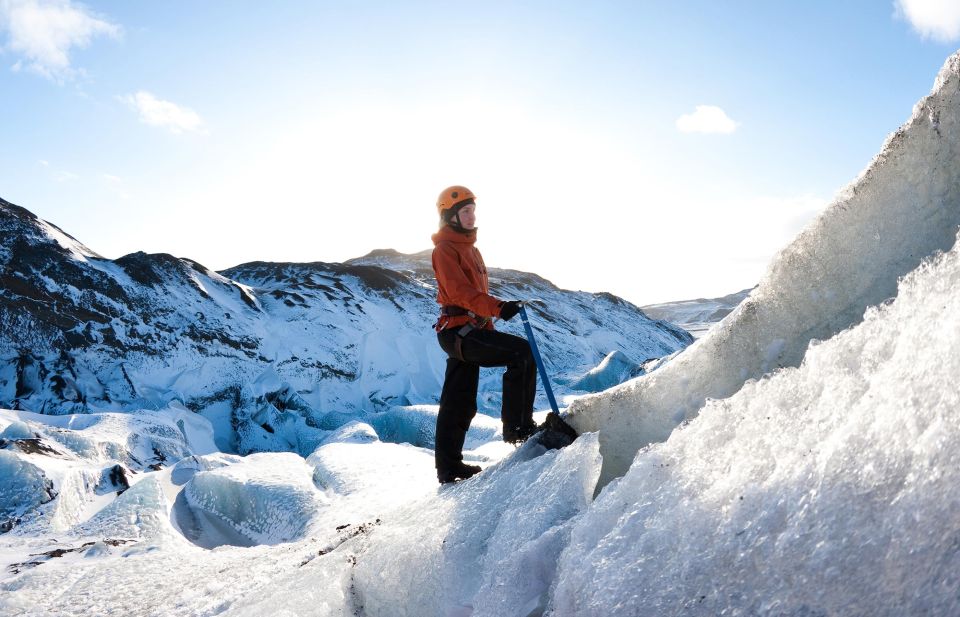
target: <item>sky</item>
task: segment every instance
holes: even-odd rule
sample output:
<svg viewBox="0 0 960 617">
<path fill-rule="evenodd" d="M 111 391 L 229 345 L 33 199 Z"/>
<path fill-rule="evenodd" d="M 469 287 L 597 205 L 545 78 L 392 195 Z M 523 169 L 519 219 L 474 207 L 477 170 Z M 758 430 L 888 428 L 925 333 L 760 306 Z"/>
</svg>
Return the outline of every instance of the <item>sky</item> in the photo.
<svg viewBox="0 0 960 617">
<path fill-rule="evenodd" d="M 429 249 L 437 223 L 436 197 L 447 185 L 464 184 L 477 194 L 478 244 L 488 266 L 535 272 L 563 288 L 615 293 L 637 304 L 723 295 L 756 285 L 772 257 L 869 164 L 887 136 L 909 118 L 914 104 L 929 92 L 943 61 L 960 47 L 960 3 L 955 0 L 613 2 L 242 2 L 238 1 L 78 2 L 71 0 L 0 0 L 0 197 L 27 208 L 109 259 L 137 251 L 185 256 L 218 270 L 251 261 L 340 262 L 385 247 L 409 253 Z"/>
</svg>

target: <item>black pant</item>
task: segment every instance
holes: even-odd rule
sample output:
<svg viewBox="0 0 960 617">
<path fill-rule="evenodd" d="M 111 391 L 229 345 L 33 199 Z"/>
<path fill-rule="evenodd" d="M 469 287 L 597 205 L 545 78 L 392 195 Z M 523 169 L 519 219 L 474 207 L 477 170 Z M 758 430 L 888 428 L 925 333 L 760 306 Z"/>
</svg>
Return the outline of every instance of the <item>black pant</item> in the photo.
<svg viewBox="0 0 960 617">
<path fill-rule="evenodd" d="M 435 444 L 435 461 L 438 470 L 449 470 L 462 461 L 462 449 L 469 426 L 476 413 L 476 402 L 480 367 L 508 367 L 503 376 L 503 391 L 501 416 L 504 426 L 512 428 L 534 424 L 532 416 L 536 387 L 537 368 L 528 342 L 523 338 L 492 330 L 473 329 L 462 341 L 463 360 L 456 358 L 455 343 L 458 328 L 451 328 L 438 333 L 439 344 L 448 355 L 447 365 L 437 421 Z"/>
</svg>

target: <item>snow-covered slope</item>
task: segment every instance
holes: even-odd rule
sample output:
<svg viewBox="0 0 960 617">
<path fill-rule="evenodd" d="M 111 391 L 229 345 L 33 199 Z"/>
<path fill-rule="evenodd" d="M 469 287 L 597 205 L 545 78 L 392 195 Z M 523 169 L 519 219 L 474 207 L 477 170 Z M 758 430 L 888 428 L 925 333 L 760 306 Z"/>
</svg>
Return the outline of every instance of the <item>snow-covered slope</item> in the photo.
<svg viewBox="0 0 960 617">
<path fill-rule="evenodd" d="M 862 320 L 865 310 L 896 295 L 898 280 L 936 252 L 948 249 L 955 244 L 960 212 L 960 54 L 950 57 L 938 76 L 932 93 L 916 104 L 911 119 L 888 138 L 876 158 L 797 239 L 777 255 L 760 284 L 741 305 L 716 328 L 657 371 L 600 394 L 579 399 L 570 406 L 570 421 L 581 431 L 599 431 L 604 463 L 604 481 L 622 475 L 644 445 L 665 440 L 677 425 L 696 416 L 709 399 L 729 398 L 747 382 L 781 368 L 799 365 L 812 341 L 827 339 Z"/>
<path fill-rule="evenodd" d="M 248 263 L 218 274 L 193 261 L 162 254 L 135 253 L 115 260 L 105 259 L 29 211 L 0 200 L 0 406 L 51 414 L 164 407 L 176 401 L 212 420 L 221 449 L 241 452 L 291 450 L 307 456 L 329 431 L 355 418 L 404 406 L 437 403 L 446 360 L 431 327 L 438 313 L 428 252 L 410 255 L 384 250 L 341 264 Z M 563 291 L 536 275 L 509 270 L 490 269 L 492 292 L 504 298 L 539 299 L 530 309 L 547 365 L 561 394 L 583 393 L 571 386 L 614 351 L 637 367 L 646 359 L 671 353 L 692 341 L 687 333 L 665 322 L 649 320 L 637 307 L 611 295 Z M 499 415 L 499 371 L 484 370 L 481 387 L 481 412 Z M 519 323 L 504 323 L 499 328 L 520 334 Z"/>
<path fill-rule="evenodd" d="M 702 337 L 708 330 L 727 316 L 749 295 L 752 289 L 747 289 L 721 297 L 708 299 L 704 298 L 647 305 L 640 307 L 651 318 L 669 322 L 677 325 L 689 332 L 696 338 Z"/>
<path fill-rule="evenodd" d="M 807 350 L 802 364 L 749 383 L 729 399 L 709 401 L 695 420 L 637 456 L 626 475 L 608 487 L 572 529 L 571 540 L 558 569 L 554 602 L 557 615 L 741 614 L 746 615 L 921 615 L 950 616 L 960 614 L 960 411 L 960 246 L 924 264 L 903 281 L 893 303 L 869 310 L 861 323 Z"/>
<path fill-rule="evenodd" d="M 170 437 L 184 456 L 174 466 L 128 470 L 129 489 L 111 484 L 107 462 L 72 444 L 81 438 L 127 450 L 97 415 L 54 417 L 0 409 L 0 430 L 9 435 L 31 434 L 31 443 L 16 437 L 0 452 L 20 464 L 11 495 L 0 482 L 0 512 L 14 502 L 29 505 L 11 531 L 0 536 L 0 614 L 7 615 L 344 615 L 525 615 L 548 602 L 551 579 L 569 534 L 565 525 L 589 505 L 600 469 L 596 436 L 585 435 L 563 451 L 548 451 L 532 441 L 517 450 L 507 445 L 481 475 L 467 483 L 437 489 L 432 467 L 432 452 L 412 445 L 380 442 L 373 431 L 356 424 L 334 433 L 306 459 L 290 453 L 257 453 L 244 457 L 204 452 L 206 432 L 190 426 L 179 438 Z M 204 418 L 172 408 L 149 414 L 110 414 L 110 420 L 137 418 L 133 431 L 151 432 L 182 422 L 184 412 L 202 427 Z M 35 445 L 56 446 L 57 453 L 32 451 Z M 45 502 L 31 506 L 28 497 Z"/>
</svg>

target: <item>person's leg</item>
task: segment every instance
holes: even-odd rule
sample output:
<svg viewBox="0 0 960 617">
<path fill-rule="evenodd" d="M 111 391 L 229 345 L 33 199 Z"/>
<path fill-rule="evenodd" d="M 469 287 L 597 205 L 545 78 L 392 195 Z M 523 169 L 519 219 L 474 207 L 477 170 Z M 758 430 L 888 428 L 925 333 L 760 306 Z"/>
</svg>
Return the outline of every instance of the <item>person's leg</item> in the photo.
<svg viewBox="0 0 960 617">
<path fill-rule="evenodd" d="M 473 418 L 476 414 L 476 400 L 479 376 L 479 366 L 453 357 L 448 357 L 444 383 L 440 398 L 440 404 L 435 435 L 435 464 L 438 472 L 456 470 L 462 463 L 462 451 L 467 431 Z M 452 333 L 442 332 L 438 338 L 443 348 L 450 353 L 448 347 L 452 348 Z"/>
<path fill-rule="evenodd" d="M 525 339 L 506 333 L 490 330 L 475 330 L 464 339 L 462 349 L 465 360 L 473 364 L 485 367 L 507 366 L 503 379 L 503 398 L 501 416 L 505 428 L 533 426 L 533 409 L 536 386 L 536 366 L 529 343 Z"/>
<path fill-rule="evenodd" d="M 461 452 L 465 441 L 465 438 L 473 419 L 477 413 L 477 402 L 480 366 L 475 364 L 466 363 L 470 370 L 465 372 L 464 379 L 459 383 L 462 390 L 462 397 L 460 398 L 463 411 L 457 415 L 459 422 L 457 426 L 458 432 L 458 446 Z"/>
</svg>

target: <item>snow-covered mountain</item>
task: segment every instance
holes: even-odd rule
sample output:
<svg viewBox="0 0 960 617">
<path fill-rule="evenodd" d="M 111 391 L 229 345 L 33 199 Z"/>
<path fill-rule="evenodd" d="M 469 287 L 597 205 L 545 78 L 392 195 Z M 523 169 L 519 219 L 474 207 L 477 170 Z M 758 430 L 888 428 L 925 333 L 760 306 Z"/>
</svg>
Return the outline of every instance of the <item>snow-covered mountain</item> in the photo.
<svg viewBox="0 0 960 617">
<path fill-rule="evenodd" d="M 641 307 L 645 314 L 654 319 L 666 321 L 677 325 L 689 332 L 696 338 L 700 338 L 712 327 L 733 311 L 751 292 L 752 288 L 717 298 L 703 298 L 646 305 Z"/>
<path fill-rule="evenodd" d="M 249 263 L 217 273 L 194 261 L 165 254 L 135 253 L 113 260 L 103 258 L 60 229 L 20 207 L 0 201 L 0 406 L 50 414 L 161 408 L 176 401 L 210 419 L 217 428 L 218 444 L 227 451 L 295 451 L 307 456 L 326 433 L 360 414 L 384 412 L 397 407 L 437 402 L 446 361 L 431 327 L 438 313 L 429 251 L 411 255 L 382 250 L 344 263 Z M 614 352 L 625 358 L 628 370 L 617 373 L 619 380 L 637 375 L 644 360 L 672 353 L 693 340 L 686 332 L 665 322 L 649 320 L 637 307 L 612 295 L 562 291 L 535 274 L 491 268 L 491 292 L 499 297 L 540 300 L 529 307 L 546 363 L 561 393 L 582 393 L 589 384 L 580 379 Z M 499 371 L 485 371 L 481 390 L 484 412 L 499 414 Z M 504 323 L 500 328 L 523 335 L 517 323 Z"/>
<path fill-rule="evenodd" d="M 584 432 L 570 447 L 549 451 L 532 439 L 517 450 L 497 444 L 495 419 L 479 415 L 468 437 L 469 456 L 486 468 L 471 480 L 437 490 L 427 443 L 434 406 L 400 407 L 356 421 L 329 432 L 306 459 L 289 452 L 238 456 L 217 451 L 210 422 L 175 402 L 163 409 L 55 416 L 0 409 L 0 516 L 12 522 L 0 538 L 0 613 L 7 615 L 118 615 L 258 617 L 264 615 L 537 617 L 667 615 L 950 617 L 960 614 L 960 247 L 960 58 L 949 57 L 934 86 L 861 176 L 773 262 L 759 286 L 717 327 L 650 374 L 571 402 L 566 417 Z M 384 442 L 386 434 L 403 435 L 406 444 Z"/>
</svg>

